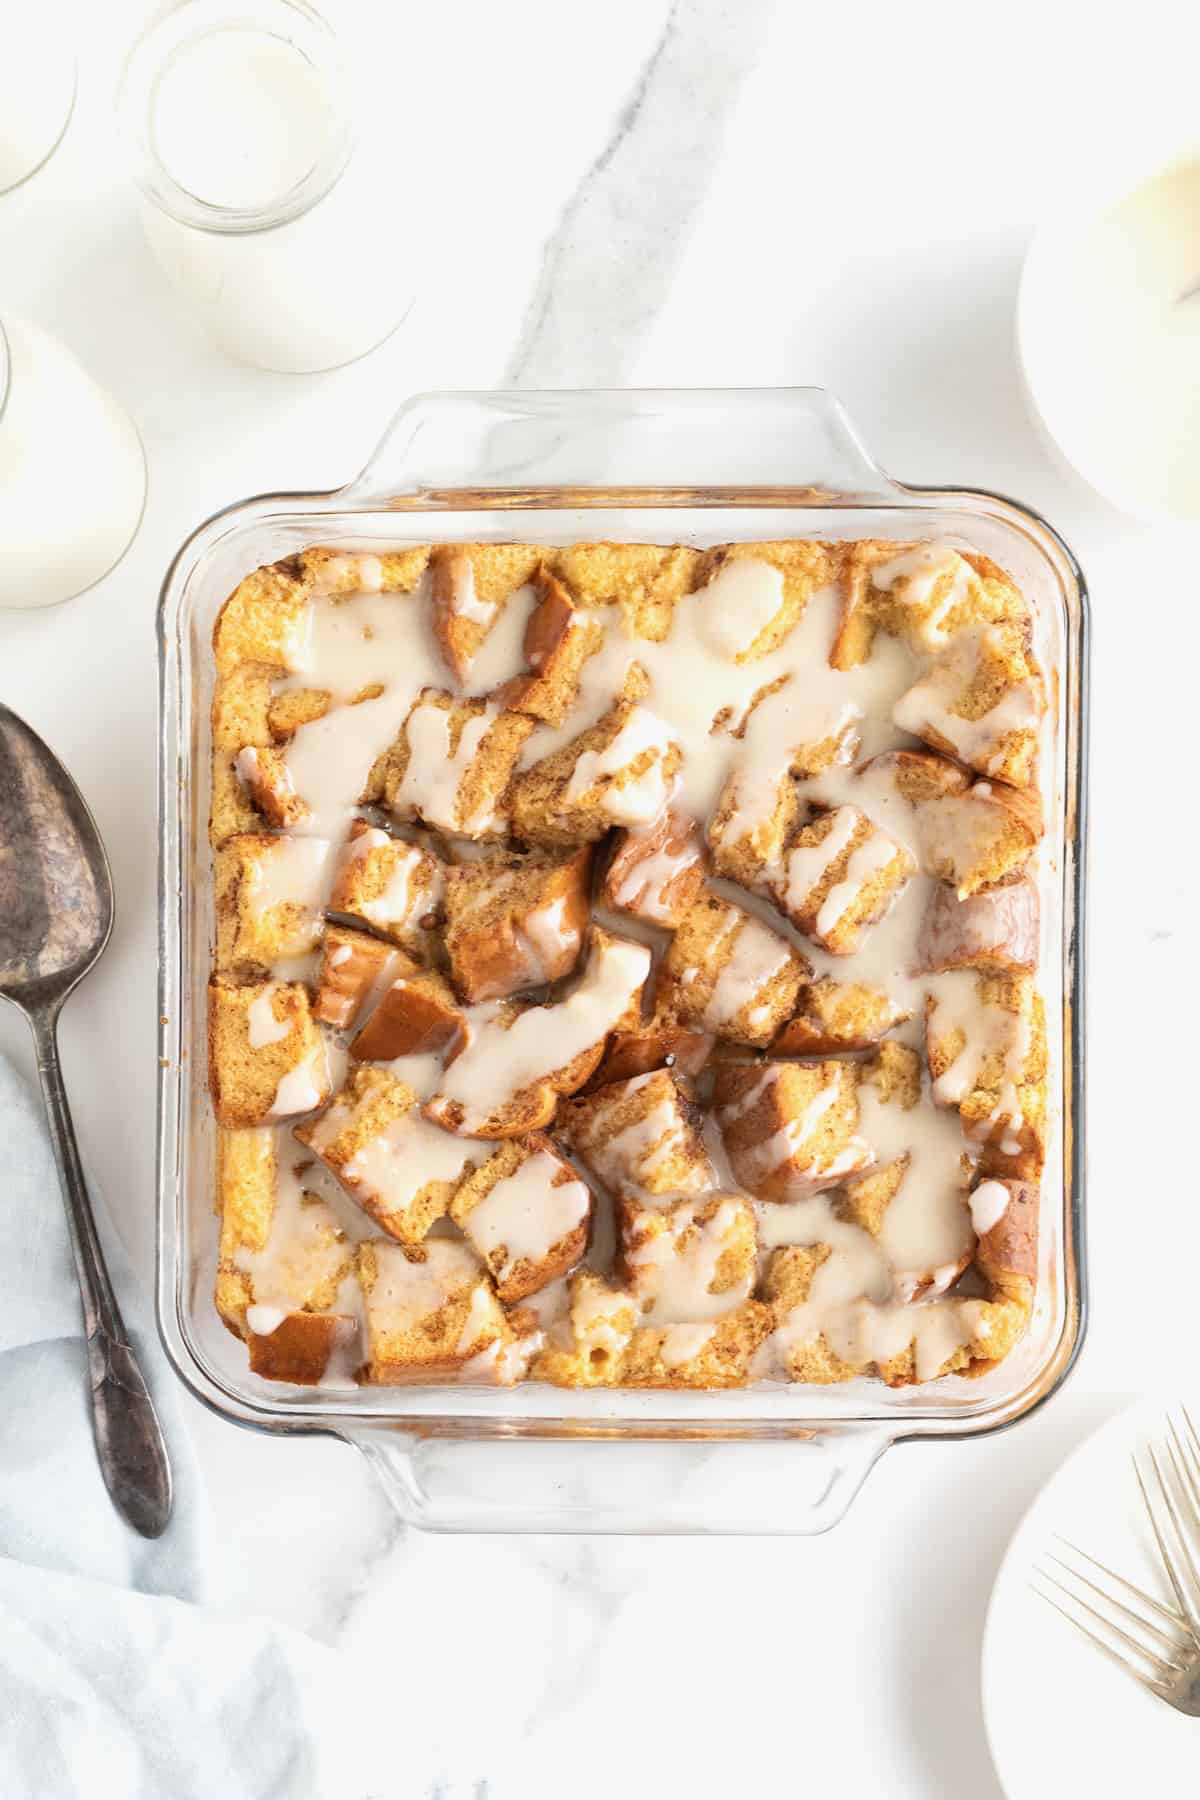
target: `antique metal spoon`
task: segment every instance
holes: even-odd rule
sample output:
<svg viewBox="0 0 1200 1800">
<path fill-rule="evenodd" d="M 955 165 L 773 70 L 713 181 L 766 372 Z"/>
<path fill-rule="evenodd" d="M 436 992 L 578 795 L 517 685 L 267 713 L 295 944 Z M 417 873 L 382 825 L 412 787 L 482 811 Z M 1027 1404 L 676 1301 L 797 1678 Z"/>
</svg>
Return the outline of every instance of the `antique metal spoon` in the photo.
<svg viewBox="0 0 1200 1800">
<path fill-rule="evenodd" d="M 70 1238 L 80 1287 L 90 1375 L 95 1443 L 103 1476 L 116 1509 L 142 1536 L 157 1537 L 169 1521 L 172 1501 L 171 1469 L 159 1422 L 125 1330 L 100 1247 L 64 1089 L 56 1040 L 57 1021 L 63 1002 L 99 958 L 110 936 L 113 918 L 112 882 L 105 851 L 86 803 L 60 762 L 24 722 L 0 703 L 0 996 L 23 1010 L 35 1037 L 38 1070 L 65 1201 Z"/>
</svg>

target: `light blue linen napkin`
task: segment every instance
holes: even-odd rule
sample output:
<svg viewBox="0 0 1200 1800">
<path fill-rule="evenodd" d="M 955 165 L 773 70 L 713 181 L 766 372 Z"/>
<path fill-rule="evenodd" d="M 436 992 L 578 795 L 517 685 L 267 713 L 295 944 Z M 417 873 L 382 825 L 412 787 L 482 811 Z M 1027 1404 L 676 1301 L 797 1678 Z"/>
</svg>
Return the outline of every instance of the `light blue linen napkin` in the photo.
<svg viewBox="0 0 1200 1800">
<path fill-rule="evenodd" d="M 125 1321 L 134 1340 L 168 1441 L 177 1496 L 172 1521 L 160 1540 L 142 1540 L 114 1511 L 95 1462 L 80 1310 L 58 1182 L 40 1105 L 4 1057 L 0 1061 L 0 1497 L 0 1791 L 16 1800 L 93 1800 L 102 1793 L 126 1800 L 311 1800 L 358 1800 L 369 1791 L 360 1769 L 349 1671 L 340 1655 L 270 1621 L 221 1615 L 203 1608 L 209 1552 L 199 1476 L 183 1422 L 180 1395 L 125 1257 L 100 1204 L 98 1226 Z"/>
</svg>

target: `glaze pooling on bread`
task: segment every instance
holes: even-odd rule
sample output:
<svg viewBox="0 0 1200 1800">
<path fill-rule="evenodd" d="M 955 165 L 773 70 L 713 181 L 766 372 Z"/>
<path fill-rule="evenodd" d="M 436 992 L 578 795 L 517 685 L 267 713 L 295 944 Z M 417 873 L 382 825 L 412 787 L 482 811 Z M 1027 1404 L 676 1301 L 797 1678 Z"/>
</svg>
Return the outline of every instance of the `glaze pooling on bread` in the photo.
<svg viewBox="0 0 1200 1800">
<path fill-rule="evenodd" d="M 1038 1187 L 1048 1134 L 1046 1014 L 1038 989 L 1042 742 L 1048 702 L 1028 606 L 987 558 L 947 544 L 773 542 L 718 546 L 451 544 L 370 555 L 315 549 L 247 577 L 217 620 L 213 714 L 216 961 L 210 1008 L 210 1067 L 221 1142 L 218 1307 L 263 1377 L 298 1382 L 547 1381 L 561 1386 L 733 1387 L 758 1379 L 824 1382 L 871 1374 L 895 1385 L 981 1369 L 1008 1352 L 1028 1323 L 1036 1288 Z"/>
</svg>

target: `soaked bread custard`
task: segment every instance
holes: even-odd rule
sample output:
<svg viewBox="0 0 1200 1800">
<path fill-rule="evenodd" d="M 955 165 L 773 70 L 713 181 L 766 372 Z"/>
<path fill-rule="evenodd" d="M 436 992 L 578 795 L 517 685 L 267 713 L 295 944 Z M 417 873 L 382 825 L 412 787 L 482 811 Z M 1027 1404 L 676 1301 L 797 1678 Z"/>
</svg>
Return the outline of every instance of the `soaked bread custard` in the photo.
<svg viewBox="0 0 1200 1800">
<path fill-rule="evenodd" d="M 1041 790 L 1050 702 L 1026 599 L 987 557 L 943 543 L 793 541 L 715 546 L 446 544 L 364 555 L 314 548 L 246 577 L 216 622 L 211 826 L 216 922 L 209 1014 L 210 1082 L 219 1135 L 217 1309 L 261 1376 L 297 1384 L 465 1383 L 708 1389 L 877 1377 L 894 1386 L 983 1371 L 1005 1356 L 1028 1327 L 1036 1289 L 1039 1198 L 1048 1131 L 1046 1010 L 1038 989 Z"/>
</svg>

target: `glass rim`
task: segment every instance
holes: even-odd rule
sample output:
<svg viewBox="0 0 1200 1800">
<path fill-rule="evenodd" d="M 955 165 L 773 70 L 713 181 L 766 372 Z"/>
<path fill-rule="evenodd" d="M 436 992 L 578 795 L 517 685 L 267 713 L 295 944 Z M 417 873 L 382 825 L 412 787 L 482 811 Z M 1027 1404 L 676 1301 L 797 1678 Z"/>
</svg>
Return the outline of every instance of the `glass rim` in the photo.
<svg viewBox="0 0 1200 1800">
<path fill-rule="evenodd" d="M 176 0 L 160 12 L 133 45 L 123 65 L 115 96 L 117 118 L 133 177 L 143 196 L 176 222 L 210 234 L 235 235 L 267 231 L 296 220 L 326 196 L 343 173 L 354 146 L 347 90 L 347 73 L 334 29 L 308 0 Z M 172 61 L 185 47 L 222 29 L 257 30 L 294 50 L 327 84 L 332 122 L 327 139 L 305 174 L 284 192 L 265 204 L 241 207 L 207 201 L 177 180 L 159 157 L 151 124 L 158 84 Z"/>
</svg>

